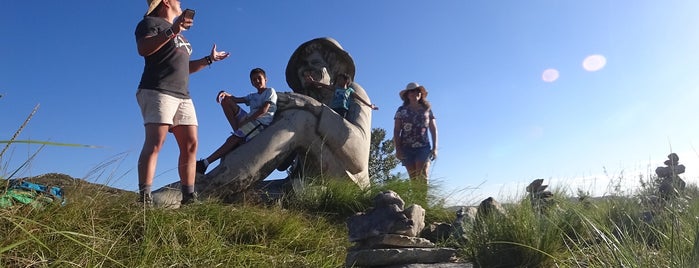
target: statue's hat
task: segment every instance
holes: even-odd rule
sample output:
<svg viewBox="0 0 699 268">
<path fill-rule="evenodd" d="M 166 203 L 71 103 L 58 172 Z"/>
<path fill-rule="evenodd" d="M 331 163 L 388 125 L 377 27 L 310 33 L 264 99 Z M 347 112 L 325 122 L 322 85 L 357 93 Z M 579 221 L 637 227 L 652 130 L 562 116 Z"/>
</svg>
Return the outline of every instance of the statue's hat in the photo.
<svg viewBox="0 0 699 268">
<path fill-rule="evenodd" d="M 326 59 L 329 65 L 328 71 L 331 76 L 341 73 L 347 73 L 350 77 L 351 81 L 354 81 L 355 71 L 355 66 L 352 58 L 335 39 L 328 37 L 314 39 L 301 44 L 294 52 L 290 58 L 286 70 L 286 77 L 287 83 L 292 90 L 297 91 L 302 90 L 302 83 L 301 78 L 298 73 L 299 68 L 307 64 L 303 58 L 309 54 L 309 51 L 320 50 L 331 56 L 331 60 Z"/>
</svg>

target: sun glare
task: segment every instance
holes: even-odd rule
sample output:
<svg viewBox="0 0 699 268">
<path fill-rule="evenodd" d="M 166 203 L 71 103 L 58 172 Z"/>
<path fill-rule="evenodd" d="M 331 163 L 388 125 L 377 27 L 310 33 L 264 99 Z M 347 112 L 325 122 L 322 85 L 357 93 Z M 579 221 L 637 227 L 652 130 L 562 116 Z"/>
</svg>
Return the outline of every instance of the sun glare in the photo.
<svg viewBox="0 0 699 268">
<path fill-rule="evenodd" d="M 588 56 L 584 59 L 582 64 L 584 69 L 587 71 L 592 72 L 598 71 L 605 67 L 606 63 L 606 59 L 603 55 L 595 54 L 597 55 L 592 55 Z"/>
<path fill-rule="evenodd" d="M 554 69 L 546 69 L 545 71 L 544 69 L 542 76 L 542 80 L 546 82 L 552 82 L 556 81 L 559 77 L 559 73 L 558 70 Z"/>
</svg>

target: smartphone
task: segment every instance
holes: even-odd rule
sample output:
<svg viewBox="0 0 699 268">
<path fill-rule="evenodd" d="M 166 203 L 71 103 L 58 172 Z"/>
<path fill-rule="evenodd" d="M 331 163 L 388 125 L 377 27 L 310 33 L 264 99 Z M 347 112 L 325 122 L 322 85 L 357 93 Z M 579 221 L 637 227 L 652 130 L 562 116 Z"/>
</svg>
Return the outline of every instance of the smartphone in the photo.
<svg viewBox="0 0 699 268">
<path fill-rule="evenodd" d="M 182 14 L 183 17 L 186 18 L 193 19 L 195 14 L 195 10 L 189 9 L 185 9 Z"/>
</svg>

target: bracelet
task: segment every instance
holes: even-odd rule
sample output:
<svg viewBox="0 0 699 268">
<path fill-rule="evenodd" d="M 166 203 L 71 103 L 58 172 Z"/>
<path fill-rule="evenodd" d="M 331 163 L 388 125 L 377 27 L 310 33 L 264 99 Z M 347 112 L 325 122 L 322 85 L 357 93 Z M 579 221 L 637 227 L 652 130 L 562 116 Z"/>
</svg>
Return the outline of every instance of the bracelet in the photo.
<svg viewBox="0 0 699 268">
<path fill-rule="evenodd" d="M 213 62 L 211 57 L 210 56 L 206 56 L 204 59 L 207 61 L 207 65 L 211 65 Z"/>
</svg>

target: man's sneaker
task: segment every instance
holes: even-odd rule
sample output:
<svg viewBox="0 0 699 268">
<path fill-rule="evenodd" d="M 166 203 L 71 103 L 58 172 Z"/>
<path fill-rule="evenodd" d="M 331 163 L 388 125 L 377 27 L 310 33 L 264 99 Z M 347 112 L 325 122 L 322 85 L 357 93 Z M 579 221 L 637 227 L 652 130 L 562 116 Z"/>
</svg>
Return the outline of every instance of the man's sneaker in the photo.
<svg viewBox="0 0 699 268">
<path fill-rule="evenodd" d="M 153 199 L 151 194 L 139 194 L 139 198 L 136 203 L 140 203 L 144 205 L 142 206 L 149 207 L 153 207 Z"/>
<path fill-rule="evenodd" d="M 195 191 L 194 193 L 187 194 L 183 194 L 182 196 L 181 205 L 188 205 L 194 204 L 198 204 L 202 203 L 198 200 L 198 195 Z"/>
<path fill-rule="evenodd" d="M 203 159 L 201 160 L 196 161 L 196 172 L 201 174 L 205 174 L 206 170 L 208 166 L 204 161 Z"/>
</svg>

